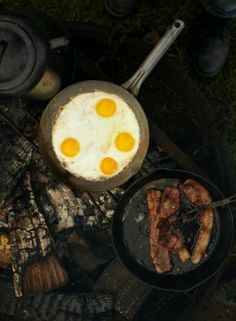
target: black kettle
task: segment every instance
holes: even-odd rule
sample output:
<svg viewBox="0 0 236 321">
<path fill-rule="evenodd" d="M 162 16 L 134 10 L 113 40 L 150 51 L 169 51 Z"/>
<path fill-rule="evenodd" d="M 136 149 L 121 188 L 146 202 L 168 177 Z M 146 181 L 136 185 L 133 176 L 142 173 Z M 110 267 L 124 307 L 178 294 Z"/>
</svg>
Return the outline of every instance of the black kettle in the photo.
<svg viewBox="0 0 236 321">
<path fill-rule="evenodd" d="M 30 12 L 18 13 L 14 13 L 7 11 L 3 11 L 0 15 L 0 95 L 17 96 L 28 96 L 37 100 L 47 100 L 51 98 L 63 87 L 72 83 L 76 73 L 77 59 L 76 49 L 69 33 L 63 25 L 55 19 L 41 12 L 32 9 Z"/>
</svg>

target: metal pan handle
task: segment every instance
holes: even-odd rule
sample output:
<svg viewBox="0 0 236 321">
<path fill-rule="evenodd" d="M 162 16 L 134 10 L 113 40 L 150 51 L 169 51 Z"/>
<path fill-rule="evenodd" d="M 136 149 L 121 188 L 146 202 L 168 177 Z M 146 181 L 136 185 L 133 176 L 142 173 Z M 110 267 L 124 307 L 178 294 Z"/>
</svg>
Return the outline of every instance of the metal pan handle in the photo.
<svg viewBox="0 0 236 321">
<path fill-rule="evenodd" d="M 143 82 L 149 75 L 153 69 L 176 39 L 180 34 L 184 28 L 185 24 L 182 20 L 176 19 L 174 22 L 155 46 L 149 54 L 142 64 L 135 73 L 129 80 L 122 84 L 123 88 L 131 92 L 135 96 L 139 95 L 139 91 Z"/>
</svg>

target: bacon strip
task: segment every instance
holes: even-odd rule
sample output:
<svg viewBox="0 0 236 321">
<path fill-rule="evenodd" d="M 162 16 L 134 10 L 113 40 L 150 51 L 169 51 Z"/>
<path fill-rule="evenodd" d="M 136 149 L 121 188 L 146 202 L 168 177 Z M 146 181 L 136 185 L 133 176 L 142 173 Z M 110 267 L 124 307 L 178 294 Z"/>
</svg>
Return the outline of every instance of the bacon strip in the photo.
<svg viewBox="0 0 236 321">
<path fill-rule="evenodd" d="M 174 246 L 173 247 L 173 252 L 174 250 L 179 259 L 182 263 L 186 262 L 191 257 L 189 252 L 185 246 L 182 240 L 182 236 L 180 231 L 178 229 L 174 232 L 176 233 L 177 240 Z"/>
<path fill-rule="evenodd" d="M 191 257 L 190 256 L 182 241 L 182 236 L 175 224 L 180 206 L 180 194 L 178 188 L 167 186 L 162 193 L 158 190 L 149 190 L 147 194 L 147 201 L 148 211 L 151 218 L 150 239 L 150 253 L 157 272 L 162 273 L 172 270 L 172 266 L 170 258 L 170 251 L 174 250 L 182 262 L 184 262 Z"/>
<path fill-rule="evenodd" d="M 151 220 L 150 233 L 150 254 L 156 269 L 159 273 L 163 272 L 163 268 L 165 270 L 163 266 L 162 259 L 160 263 L 159 261 L 162 256 L 161 252 L 160 254 L 158 249 L 159 233 L 159 229 L 157 228 L 159 223 L 159 213 L 161 201 L 161 191 L 152 189 L 147 192 L 147 202 L 148 212 L 150 216 Z"/>
<path fill-rule="evenodd" d="M 200 229 L 197 241 L 193 249 L 191 257 L 191 262 L 194 264 L 198 264 L 201 260 L 205 253 L 210 242 L 211 237 L 214 223 L 214 214 L 212 209 L 205 209 L 200 212 Z M 179 186 L 180 190 L 182 190 L 191 203 L 198 205 L 203 205 L 210 204 L 212 201 L 211 195 L 209 193 L 200 183 L 192 179 L 189 179 Z"/>
<path fill-rule="evenodd" d="M 181 262 L 184 262 L 190 258 L 190 255 L 187 249 L 184 245 L 182 240 L 182 236 L 180 231 L 177 227 L 173 225 L 177 219 L 178 215 L 178 211 L 180 207 L 180 193 L 178 188 L 167 186 L 164 190 L 162 197 L 161 209 L 160 210 L 160 217 L 163 218 L 168 219 L 168 224 L 169 222 L 168 228 L 171 234 L 168 238 L 168 249 L 174 251 L 179 258 Z"/>
<path fill-rule="evenodd" d="M 180 206 L 180 194 L 178 189 L 174 187 L 168 186 L 166 186 L 162 194 L 161 203 L 160 214 L 160 218 L 165 219 L 167 219 L 177 212 Z"/>
</svg>

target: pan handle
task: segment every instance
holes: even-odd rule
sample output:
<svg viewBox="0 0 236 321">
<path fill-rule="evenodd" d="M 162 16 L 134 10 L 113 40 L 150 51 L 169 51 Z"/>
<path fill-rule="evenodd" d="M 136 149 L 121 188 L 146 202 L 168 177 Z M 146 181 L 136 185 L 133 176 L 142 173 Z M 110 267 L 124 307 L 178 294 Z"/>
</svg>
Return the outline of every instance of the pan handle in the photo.
<svg viewBox="0 0 236 321">
<path fill-rule="evenodd" d="M 135 96 L 139 95 L 139 91 L 143 82 L 149 75 L 153 69 L 176 39 L 180 34 L 184 28 L 185 24 L 182 20 L 176 19 L 170 27 L 158 42 L 149 54 L 142 64 L 135 73 L 129 80 L 122 84 L 123 88 L 131 92 Z"/>
</svg>

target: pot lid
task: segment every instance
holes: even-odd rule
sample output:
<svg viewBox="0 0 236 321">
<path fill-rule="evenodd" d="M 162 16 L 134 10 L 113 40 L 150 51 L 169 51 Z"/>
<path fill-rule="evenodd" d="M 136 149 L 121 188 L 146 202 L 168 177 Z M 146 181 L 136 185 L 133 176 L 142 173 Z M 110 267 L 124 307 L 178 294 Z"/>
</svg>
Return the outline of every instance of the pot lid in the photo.
<svg viewBox="0 0 236 321">
<path fill-rule="evenodd" d="M 0 15 L 0 94 L 10 95 L 15 94 L 25 94 L 37 84 L 44 72 L 47 61 L 47 46 L 46 42 L 41 35 L 36 32 L 38 31 L 31 27 L 32 22 L 26 18 L 20 16 L 9 14 Z"/>
</svg>

